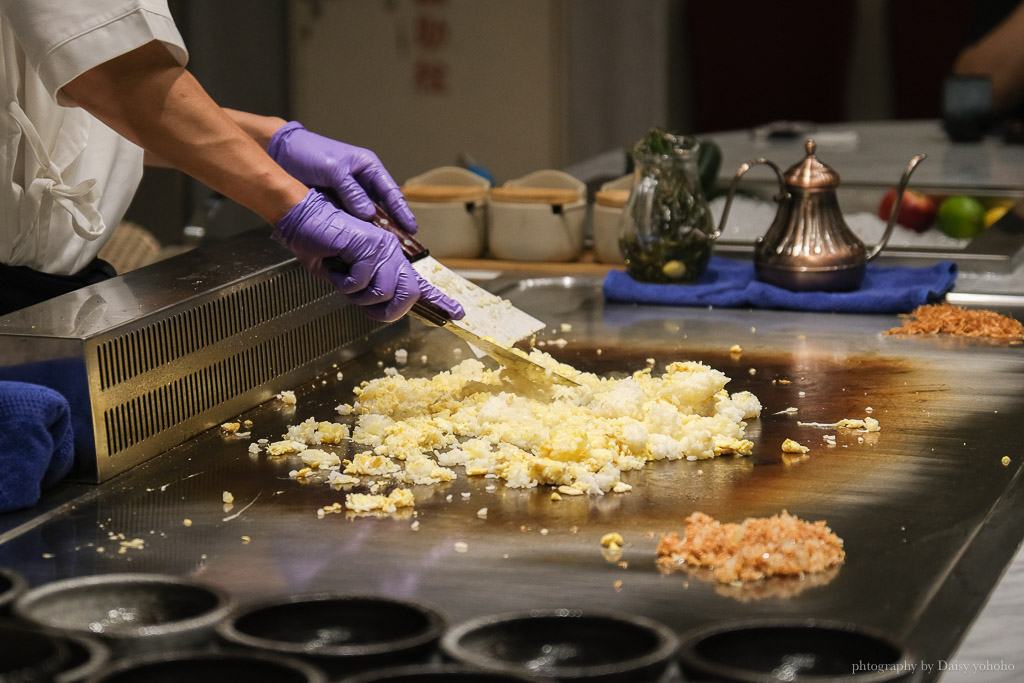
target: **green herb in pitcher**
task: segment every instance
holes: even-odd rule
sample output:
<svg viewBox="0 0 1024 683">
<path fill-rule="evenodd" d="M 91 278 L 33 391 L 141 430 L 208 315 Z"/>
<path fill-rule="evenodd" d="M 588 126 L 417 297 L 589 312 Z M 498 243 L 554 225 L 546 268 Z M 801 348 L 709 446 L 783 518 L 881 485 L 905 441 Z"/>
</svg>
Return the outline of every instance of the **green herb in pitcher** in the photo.
<svg viewBox="0 0 1024 683">
<path fill-rule="evenodd" d="M 706 269 L 712 252 L 712 242 L 717 237 L 712 216 L 699 181 L 697 167 L 699 144 L 695 138 L 673 135 L 655 128 L 636 144 L 633 151 L 635 165 L 633 189 L 626 205 L 620 244 L 628 273 L 636 280 L 658 283 L 688 283 L 696 281 Z"/>
</svg>

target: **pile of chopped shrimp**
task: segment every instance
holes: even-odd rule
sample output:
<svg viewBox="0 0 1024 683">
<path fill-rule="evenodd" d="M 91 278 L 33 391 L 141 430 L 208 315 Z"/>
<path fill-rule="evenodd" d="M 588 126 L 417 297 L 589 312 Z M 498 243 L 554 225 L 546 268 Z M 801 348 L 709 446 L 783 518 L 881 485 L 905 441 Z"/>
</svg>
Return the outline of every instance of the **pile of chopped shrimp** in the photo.
<svg viewBox="0 0 1024 683">
<path fill-rule="evenodd" d="M 1002 339 L 1024 339 L 1024 324 L 1012 318 L 987 310 L 968 310 L 949 304 L 932 304 L 918 307 L 907 317 L 903 325 L 886 331 L 885 334 L 898 335 L 944 334 Z"/>
<path fill-rule="evenodd" d="M 657 548 L 658 564 L 664 569 L 684 565 L 711 569 L 716 580 L 722 582 L 749 581 L 774 576 L 795 576 L 823 571 L 844 561 L 843 541 L 822 521 L 806 522 L 784 511 L 769 518 L 748 518 L 740 523 L 722 523 L 701 512 L 695 512 L 686 518 L 685 535 L 681 538 L 676 532 L 663 535 Z"/>
</svg>

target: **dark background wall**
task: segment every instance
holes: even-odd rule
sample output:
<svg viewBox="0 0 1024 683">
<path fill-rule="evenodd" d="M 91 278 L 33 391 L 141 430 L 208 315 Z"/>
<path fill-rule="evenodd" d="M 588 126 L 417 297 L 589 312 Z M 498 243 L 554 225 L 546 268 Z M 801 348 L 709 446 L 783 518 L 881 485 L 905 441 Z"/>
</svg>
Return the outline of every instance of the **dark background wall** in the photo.
<svg viewBox="0 0 1024 683">
<path fill-rule="evenodd" d="M 793 0 L 781 3 L 756 0 L 550 0 L 551 16 L 562 17 L 550 30 L 565 58 L 551 66 L 561 69 L 561 123 L 533 139 L 559 139 L 559 150 L 535 162 L 552 168 L 577 163 L 607 150 L 623 149 L 653 124 L 694 134 L 752 126 L 778 119 L 831 121 L 937 117 L 940 113 L 941 80 L 968 36 L 969 18 L 976 5 L 1017 0 Z M 189 68 L 221 105 L 264 114 L 309 117 L 323 126 L 351 110 L 351 101 L 341 97 L 341 106 L 330 99 L 331 88 L 309 70 L 337 76 L 345 67 L 360 72 L 375 69 L 378 55 L 362 49 L 342 64 L 332 61 L 295 27 L 296 17 L 312 17 L 329 46 L 354 42 L 360 30 L 357 18 L 371 3 L 397 12 L 417 0 L 169 0 L 191 54 Z M 173 170 L 149 168 L 127 217 L 149 229 L 165 245 L 181 242 L 182 227 L 201 212 L 210 190 Z M 257 216 L 228 201 L 208 226 L 210 237 L 224 237 L 262 224 Z M 436 0 L 454 15 L 466 10 L 459 0 Z M 373 121 L 385 141 L 392 121 Z M 438 126 L 430 138 L 444 140 L 454 132 Z M 451 164 L 451 155 L 416 163 Z M 404 157 L 416 156 L 409 148 L 395 162 L 398 172 Z M 507 145 L 530 145 L 531 139 L 517 138 Z M 516 102 L 510 102 L 507 117 L 517 116 Z M 499 147 L 491 159 L 504 158 Z M 422 117 L 413 108 L 404 115 Z"/>
</svg>

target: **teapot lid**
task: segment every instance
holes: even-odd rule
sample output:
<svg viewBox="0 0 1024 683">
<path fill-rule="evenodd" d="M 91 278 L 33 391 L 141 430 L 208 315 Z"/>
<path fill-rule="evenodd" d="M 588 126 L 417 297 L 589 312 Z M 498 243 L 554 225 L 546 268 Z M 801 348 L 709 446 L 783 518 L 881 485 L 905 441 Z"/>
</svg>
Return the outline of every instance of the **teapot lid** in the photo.
<svg viewBox="0 0 1024 683">
<path fill-rule="evenodd" d="M 815 156 L 816 144 L 813 139 L 808 139 L 805 143 L 806 157 L 785 172 L 785 183 L 791 187 L 810 189 L 825 189 L 838 187 L 840 181 L 839 176 L 832 168 L 822 162 Z"/>
</svg>

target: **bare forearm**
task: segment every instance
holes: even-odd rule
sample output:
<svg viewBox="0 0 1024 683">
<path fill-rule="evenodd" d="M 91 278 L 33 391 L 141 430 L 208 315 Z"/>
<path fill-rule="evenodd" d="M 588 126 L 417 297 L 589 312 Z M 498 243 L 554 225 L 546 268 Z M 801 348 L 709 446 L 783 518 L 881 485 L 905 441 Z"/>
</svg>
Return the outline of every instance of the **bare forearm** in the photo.
<svg viewBox="0 0 1024 683">
<path fill-rule="evenodd" d="M 276 120 L 221 109 L 186 70 L 180 67 L 161 44 L 154 42 L 101 65 L 83 74 L 64 87 L 65 94 L 109 126 L 147 151 L 148 157 L 176 167 L 256 212 L 273 224 L 305 196 L 308 188 L 282 170 L 264 151 L 266 144 L 261 139 Z"/>
<path fill-rule="evenodd" d="M 230 117 L 232 121 L 257 142 L 262 148 L 266 149 L 274 133 L 286 123 L 284 119 L 277 117 L 268 117 L 226 108 L 222 110 Z"/>
<path fill-rule="evenodd" d="M 287 122 L 283 119 L 278 117 L 268 117 L 226 108 L 221 109 L 248 135 L 254 139 L 262 148 L 266 149 L 274 133 Z M 150 151 L 146 149 L 144 159 L 145 166 L 165 167 L 170 168 L 174 166 Z"/>
</svg>

